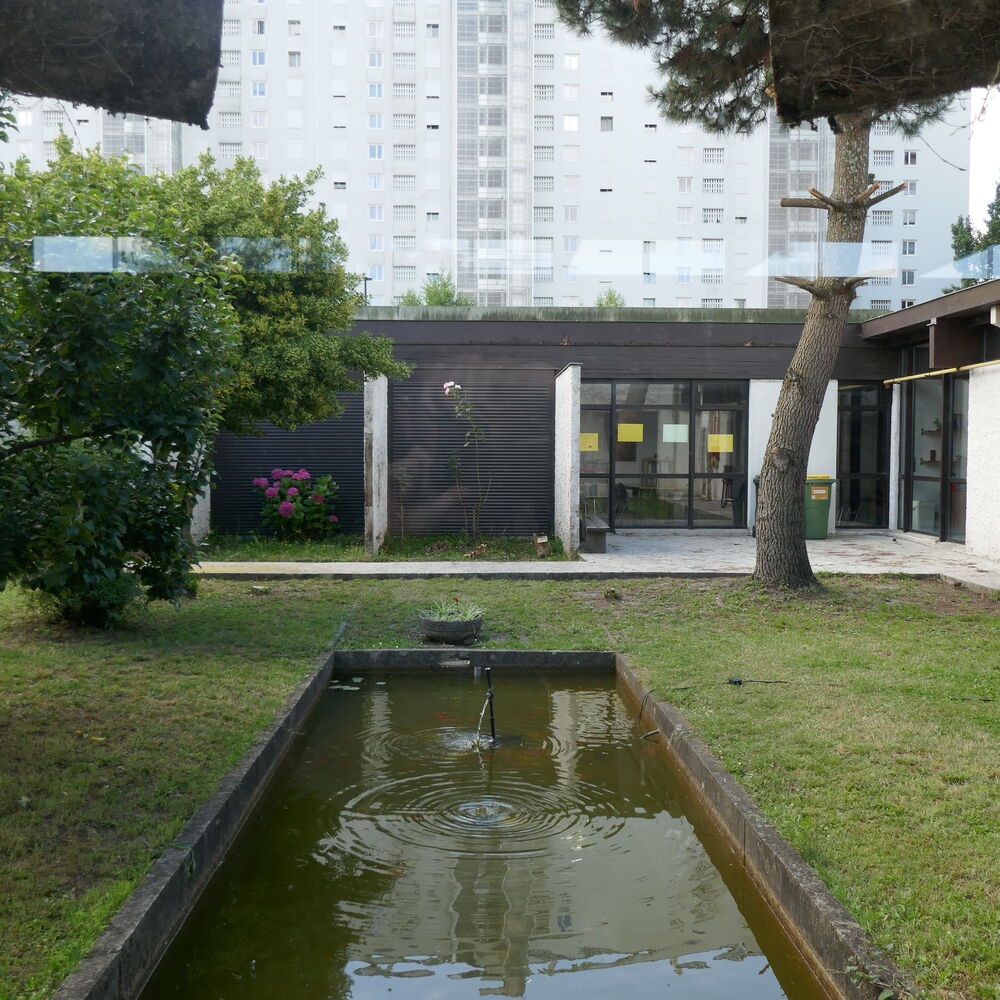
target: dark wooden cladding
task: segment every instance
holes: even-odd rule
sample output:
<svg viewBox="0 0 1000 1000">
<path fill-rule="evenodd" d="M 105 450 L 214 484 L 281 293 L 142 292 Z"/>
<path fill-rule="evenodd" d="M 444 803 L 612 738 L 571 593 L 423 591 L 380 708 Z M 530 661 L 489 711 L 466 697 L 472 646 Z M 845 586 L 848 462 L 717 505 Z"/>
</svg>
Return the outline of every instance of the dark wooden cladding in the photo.
<svg viewBox="0 0 1000 1000">
<path fill-rule="evenodd" d="M 676 323 L 531 321 L 511 322 L 465 320 L 434 322 L 419 320 L 366 320 L 359 321 L 356 328 L 384 334 L 395 340 L 397 356 L 418 366 L 450 363 L 492 367 L 520 366 L 559 370 L 569 363 L 581 363 L 583 378 L 657 378 L 782 379 L 801 333 L 801 323 Z M 897 354 L 890 348 L 875 347 L 861 338 L 859 324 L 850 324 L 845 332 L 833 377 L 874 380 L 892 377 L 897 373 Z"/>
<path fill-rule="evenodd" d="M 448 457 L 458 448 L 462 463 L 467 508 L 470 512 L 476 490 L 473 447 L 462 447 L 469 424 L 455 416 L 453 403 L 443 392 L 444 381 L 459 381 L 474 407 L 476 420 L 486 430 L 486 439 L 479 452 L 483 486 L 489 484 L 488 500 L 481 513 L 480 527 L 483 533 L 519 536 L 553 529 L 554 371 L 550 369 L 467 368 L 454 362 L 439 368 L 424 366 L 409 380 L 392 384 L 390 400 L 390 509 L 392 533 L 400 532 L 400 504 L 405 510 L 405 529 L 408 534 L 459 533 L 467 530 Z M 409 483 L 400 497 L 402 472 L 409 473 Z"/>
<path fill-rule="evenodd" d="M 342 530 L 360 534 L 364 528 L 363 436 L 363 397 L 361 393 L 344 393 L 337 396 L 346 409 L 341 417 L 312 424 L 290 433 L 265 423 L 263 437 L 239 436 L 225 432 L 216 439 L 214 478 L 211 499 L 211 522 L 213 531 L 222 534 L 246 534 L 262 530 L 260 491 L 251 484 L 254 478 L 269 475 L 275 467 L 298 469 L 304 467 L 314 476 L 331 475 L 339 487 L 334 508 Z"/>
</svg>

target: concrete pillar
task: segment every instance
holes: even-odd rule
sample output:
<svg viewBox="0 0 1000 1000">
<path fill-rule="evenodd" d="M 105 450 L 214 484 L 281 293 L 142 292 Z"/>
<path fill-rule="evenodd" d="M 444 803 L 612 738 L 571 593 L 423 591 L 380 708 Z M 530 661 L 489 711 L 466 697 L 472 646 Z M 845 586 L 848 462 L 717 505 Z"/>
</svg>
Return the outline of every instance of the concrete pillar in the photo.
<svg viewBox="0 0 1000 1000">
<path fill-rule="evenodd" d="M 369 555 L 376 555 L 384 542 L 389 525 L 388 454 L 388 380 L 384 375 L 364 382 L 364 494 L 365 540 L 366 550 Z"/>
<path fill-rule="evenodd" d="M 891 403 L 889 447 L 890 451 L 888 494 L 888 526 L 890 530 L 902 529 L 901 519 L 899 482 L 900 478 L 900 462 L 902 435 L 901 412 L 901 402 L 903 386 L 897 383 L 892 386 L 892 399 Z"/>
<path fill-rule="evenodd" d="M 561 541 L 567 553 L 579 550 L 580 467 L 579 445 L 581 365 L 575 363 L 567 365 L 555 378 L 554 474 L 554 533 Z"/>
<path fill-rule="evenodd" d="M 194 504 L 191 515 L 191 537 L 196 542 L 201 542 L 209 535 L 211 524 L 211 503 L 210 484 L 206 481 L 200 494 Z"/>
</svg>

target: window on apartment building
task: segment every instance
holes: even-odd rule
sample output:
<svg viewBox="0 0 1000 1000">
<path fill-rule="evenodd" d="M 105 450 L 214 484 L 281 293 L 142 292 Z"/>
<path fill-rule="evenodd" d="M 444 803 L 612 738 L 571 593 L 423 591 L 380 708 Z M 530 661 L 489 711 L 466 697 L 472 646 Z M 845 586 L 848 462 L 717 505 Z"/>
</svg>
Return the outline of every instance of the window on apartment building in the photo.
<svg viewBox="0 0 1000 1000">
<path fill-rule="evenodd" d="M 902 256 L 912 256 L 916 255 L 916 240 L 902 240 Z"/>
<path fill-rule="evenodd" d="M 534 148 L 534 159 L 537 161 L 549 161 L 554 160 L 554 146 L 542 146 L 536 145 Z"/>
<path fill-rule="evenodd" d="M 917 150 L 906 150 L 903 155 L 904 157 L 903 161 L 905 165 L 917 165 Z"/>
<path fill-rule="evenodd" d="M 222 23 L 222 37 L 235 37 L 241 34 L 239 21 L 232 19 L 224 19 Z M 261 22 L 252 22 L 252 24 L 257 23 L 264 24 L 262 20 Z"/>
<path fill-rule="evenodd" d="M 374 99 L 381 99 L 383 96 L 383 83 L 368 83 L 368 97 Z"/>
<path fill-rule="evenodd" d="M 242 154 L 242 142 L 220 142 L 218 148 L 220 158 L 235 158 Z"/>
<path fill-rule="evenodd" d="M 538 283 L 551 283 L 554 279 L 554 269 L 550 266 L 533 266 L 533 280 Z"/>
<path fill-rule="evenodd" d="M 392 148 L 393 159 L 401 161 L 410 160 L 416 160 L 416 146 L 413 144 L 394 144 Z"/>
<path fill-rule="evenodd" d="M 415 221 L 416 217 L 416 205 L 399 204 L 393 206 L 393 220 L 397 222 L 406 222 Z"/>
<path fill-rule="evenodd" d="M 900 271 L 901 283 L 903 286 L 915 284 L 915 270 L 904 269 Z"/>
<path fill-rule="evenodd" d="M 913 226 L 917 225 L 917 210 L 902 210 L 902 226 Z"/>
<path fill-rule="evenodd" d="M 892 179 L 876 179 L 874 183 L 878 184 L 878 190 L 883 193 L 894 186 Z"/>
<path fill-rule="evenodd" d="M 657 160 L 654 158 L 647 158 L 643 160 L 644 165 L 645 164 L 656 164 Z"/>
<path fill-rule="evenodd" d="M 642 275 L 642 282 L 646 284 L 656 283 L 656 276 L 655 272 L 649 271 L 645 271 Z"/>
<path fill-rule="evenodd" d="M 368 52 L 368 64 L 369 68 L 381 68 L 383 65 L 383 52 Z"/>
<path fill-rule="evenodd" d="M 562 147 L 563 153 L 563 158 L 564 162 L 579 162 L 580 156 L 580 147 L 577 145 L 565 145 Z"/>
<path fill-rule="evenodd" d="M 393 83 L 393 98 L 399 100 L 411 100 L 416 98 L 416 87 L 415 83 Z"/>
<path fill-rule="evenodd" d="M 569 102 L 577 102 L 579 98 L 580 89 L 578 84 L 563 84 L 563 100 Z"/>
<path fill-rule="evenodd" d="M 717 309 L 722 308 L 723 304 L 722 298 L 701 298 L 701 308 L 706 309 Z"/>
<path fill-rule="evenodd" d="M 367 117 L 368 129 L 383 129 L 383 114 L 379 112 L 377 113 L 369 113 Z"/>
<path fill-rule="evenodd" d="M 379 143 L 372 144 L 368 144 L 368 159 L 373 160 L 379 160 L 383 159 L 383 144 Z"/>
<path fill-rule="evenodd" d="M 335 32 L 346 32 L 346 24 L 334 24 L 331 29 Z"/>
<path fill-rule="evenodd" d="M 702 208 L 702 220 L 703 224 L 723 224 L 723 209 L 719 208 Z"/>
<path fill-rule="evenodd" d="M 568 114 L 563 116 L 563 131 L 574 133 L 579 131 L 579 115 L 573 114 Z"/>
<path fill-rule="evenodd" d="M 734 307 L 742 309 L 746 307 L 746 298 L 734 298 Z"/>
<path fill-rule="evenodd" d="M 693 190 L 693 177 L 687 176 L 679 176 L 677 179 L 678 185 L 677 189 L 679 193 L 691 193 Z"/>
<path fill-rule="evenodd" d="M 267 85 L 265 81 L 253 81 L 251 84 L 251 97 L 267 97 Z"/>
<path fill-rule="evenodd" d="M 600 131 L 605 132 L 610 132 L 614 130 L 614 120 L 613 116 L 600 116 Z"/>
<path fill-rule="evenodd" d="M 872 255 L 876 257 L 885 258 L 893 256 L 893 245 L 892 241 L 884 240 L 871 240 Z"/>
<path fill-rule="evenodd" d="M 393 21 L 393 37 L 397 39 L 409 39 L 415 37 L 415 21 Z"/>
<path fill-rule="evenodd" d="M 536 193 L 545 193 L 554 191 L 554 178 L 551 176 L 535 176 L 533 179 L 533 191 Z"/>
<path fill-rule="evenodd" d="M 384 190 L 384 179 L 382 174 L 367 174 L 367 185 L 369 190 Z"/>
<path fill-rule="evenodd" d="M 580 177 L 577 175 L 564 175 L 563 180 L 563 190 L 568 193 L 577 193 L 580 189 Z"/>
<path fill-rule="evenodd" d="M 655 307 L 656 303 L 655 298 L 643 298 L 642 303 L 643 307 Z"/>
<path fill-rule="evenodd" d="M 541 206 L 535 205 L 533 208 L 533 222 L 538 223 L 550 222 L 554 221 L 554 208 L 551 206 Z"/>
<path fill-rule="evenodd" d="M 543 256 L 550 256 L 554 249 L 554 238 L 550 236 L 544 237 L 533 237 L 533 251 L 536 257 Z"/>
<path fill-rule="evenodd" d="M 533 296 L 533 305 L 537 307 L 549 307 L 553 305 L 553 297 L 549 296 Z"/>
<path fill-rule="evenodd" d="M 652 240 L 644 240 L 642 243 L 642 253 L 645 255 L 649 255 L 655 253 L 656 247 L 656 242 Z"/>
<path fill-rule="evenodd" d="M 607 90 L 600 92 L 600 100 L 608 102 L 613 101 L 613 91 Z"/>
<path fill-rule="evenodd" d="M 288 67 L 302 67 L 302 56 L 301 51 L 295 50 L 288 50 Z"/>
<path fill-rule="evenodd" d="M 384 22 L 380 20 L 367 21 L 367 32 L 369 37 L 376 38 L 384 37 Z"/>
<path fill-rule="evenodd" d="M 433 122 L 429 122 L 425 124 L 426 130 L 440 130 L 440 124 Z"/>
<path fill-rule="evenodd" d="M 564 205 L 564 222 L 578 222 L 579 218 L 579 206 L 575 205 Z"/>
<path fill-rule="evenodd" d="M 885 299 L 871 299 L 870 308 L 874 310 L 881 310 L 890 311 L 891 307 L 891 300 Z"/>
<path fill-rule="evenodd" d="M 644 130 L 648 132 L 657 132 L 657 123 L 644 123 Z"/>
<path fill-rule="evenodd" d="M 439 23 L 426 23 L 425 27 L 426 31 L 426 37 L 431 38 L 438 38 L 440 34 L 440 27 Z"/>
<path fill-rule="evenodd" d="M 479 32 L 489 34 L 506 34 L 508 25 L 506 14 L 480 14 L 479 19 Z"/>
<path fill-rule="evenodd" d="M 556 57 L 550 52 L 535 52 L 535 70 L 556 69 Z"/>
<path fill-rule="evenodd" d="M 737 224 L 747 224 L 748 220 L 748 216 L 735 216 L 733 221 Z"/>
<path fill-rule="evenodd" d="M 705 147 L 702 151 L 702 162 L 705 164 L 719 164 L 724 163 L 724 147 Z"/>
<path fill-rule="evenodd" d="M 238 128 L 241 124 L 241 113 L 237 111 L 224 111 L 219 113 L 218 118 L 219 126 L 225 128 Z"/>
<path fill-rule="evenodd" d="M 701 272 L 701 279 L 702 283 L 722 283 L 723 279 L 723 269 L 719 268 L 703 268 Z"/>
<path fill-rule="evenodd" d="M 367 205 L 368 213 L 368 221 L 383 221 L 384 217 L 384 209 L 382 205 Z"/>
<path fill-rule="evenodd" d="M 894 163 L 894 150 L 874 149 L 872 152 L 871 161 L 873 166 L 880 167 L 892 166 Z"/>
<path fill-rule="evenodd" d="M 676 209 L 676 218 L 678 224 L 692 224 L 694 220 L 694 211 L 693 207 L 687 206 L 678 206 Z"/>
<path fill-rule="evenodd" d="M 678 163 L 694 163 L 694 147 L 686 146 L 676 148 L 677 157 Z"/>
<path fill-rule="evenodd" d="M 411 174 L 404 175 L 396 173 L 393 177 L 393 189 L 400 192 L 416 190 L 416 176 Z"/>
<path fill-rule="evenodd" d="M 873 210 L 870 214 L 870 221 L 873 226 L 888 226 L 892 224 L 892 210 Z"/>
<path fill-rule="evenodd" d="M 535 23 L 534 28 L 534 38 L 537 40 L 547 40 L 554 39 L 554 23 Z"/>
<path fill-rule="evenodd" d="M 256 141 L 251 143 L 251 155 L 254 160 L 263 160 L 267 158 L 268 154 L 268 143 L 261 141 Z"/>
<path fill-rule="evenodd" d="M 439 221 L 440 215 L 439 211 L 427 211 L 425 214 L 426 222 L 435 222 Z"/>
<path fill-rule="evenodd" d="M 902 193 L 905 196 L 915 196 L 917 193 L 917 181 L 913 180 L 904 181 L 905 186 Z"/>
<path fill-rule="evenodd" d="M 579 237 L 574 235 L 575 236 L 563 236 L 563 248 L 565 252 L 575 252 L 578 250 L 579 242 Z"/>
<path fill-rule="evenodd" d="M 416 267 L 413 265 L 395 265 L 393 268 L 393 280 L 397 282 L 412 282 L 416 280 Z"/>
<path fill-rule="evenodd" d="M 579 69 L 579 54 L 575 53 L 565 53 L 563 57 L 563 69 L 569 71 L 575 71 Z"/>
<path fill-rule="evenodd" d="M 288 20 L 287 25 L 289 36 L 301 36 L 302 32 L 302 24 L 301 20 Z"/>
<path fill-rule="evenodd" d="M 416 115 L 413 113 L 394 113 L 392 117 L 392 122 L 393 128 L 401 130 L 411 130 L 416 128 Z"/>
<path fill-rule="evenodd" d="M 394 69 L 415 69 L 415 53 L 411 51 L 409 52 L 393 52 L 392 64 Z"/>
<path fill-rule="evenodd" d="M 724 254 L 724 239 L 720 238 L 703 238 L 701 242 L 701 247 L 704 254 L 715 256 Z"/>
<path fill-rule="evenodd" d="M 222 50 L 220 54 L 220 60 L 222 68 L 235 68 L 241 65 L 240 50 Z M 253 65 L 263 65 L 263 63 L 254 62 Z"/>
<path fill-rule="evenodd" d="M 534 115 L 534 129 L 537 131 L 554 131 L 554 116 L 550 115 Z"/>
<path fill-rule="evenodd" d="M 555 84 L 549 83 L 535 83 L 535 101 L 554 101 L 556 97 L 556 91 Z"/>
<path fill-rule="evenodd" d="M 911 299 L 900 299 L 900 308 L 907 308 L 911 307 L 915 305 L 915 300 Z"/>
<path fill-rule="evenodd" d="M 368 236 L 368 245 L 369 251 L 376 252 L 384 252 L 384 236 L 377 234 L 373 234 Z"/>
<path fill-rule="evenodd" d="M 687 284 L 691 283 L 692 277 L 692 268 L 688 266 L 680 266 L 676 268 L 676 280 L 678 283 Z"/>
<path fill-rule="evenodd" d="M 575 282 L 578 278 L 578 267 L 575 265 L 567 265 L 562 268 L 562 276 L 564 281 L 569 282 Z"/>
<path fill-rule="evenodd" d="M 241 81 L 235 80 L 218 81 L 218 93 L 221 98 L 238 98 L 240 94 Z"/>
<path fill-rule="evenodd" d="M 702 183 L 702 193 L 708 195 L 720 195 L 724 193 L 724 178 L 703 178 Z"/>
<path fill-rule="evenodd" d="M 380 281 L 384 280 L 384 265 L 380 264 L 373 264 L 369 266 L 367 277 L 371 281 Z"/>
</svg>

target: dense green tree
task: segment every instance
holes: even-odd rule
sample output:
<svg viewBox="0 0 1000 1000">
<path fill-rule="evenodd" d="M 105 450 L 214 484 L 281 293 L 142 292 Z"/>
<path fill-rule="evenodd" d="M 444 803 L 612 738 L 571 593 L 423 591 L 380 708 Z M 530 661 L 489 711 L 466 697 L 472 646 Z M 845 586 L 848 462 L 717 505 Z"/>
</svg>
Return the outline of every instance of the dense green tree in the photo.
<svg viewBox="0 0 1000 1000">
<path fill-rule="evenodd" d="M 413 289 L 407 290 L 400 299 L 399 305 L 410 306 L 476 306 L 475 300 L 469 296 L 457 290 L 453 277 L 447 270 L 438 274 L 428 277 L 419 292 Z"/>
<path fill-rule="evenodd" d="M 229 295 L 239 317 L 240 343 L 222 416 L 222 427 L 240 433 L 255 432 L 263 420 L 288 429 L 340 413 L 336 393 L 359 388 L 359 376 L 405 377 L 410 369 L 393 359 L 391 340 L 383 337 L 335 335 L 349 330 L 363 298 L 356 289 L 360 278 L 346 271 L 347 250 L 338 234 L 337 220 L 327 216 L 324 205 L 310 206 L 319 170 L 265 184 L 255 163 L 244 158 L 222 171 L 207 153 L 196 164 L 161 180 L 162 188 L 189 231 L 224 254 L 232 254 L 244 273 Z"/>
<path fill-rule="evenodd" d="M 694 122 L 716 132 L 749 131 L 765 121 L 772 105 L 768 90 L 768 7 L 765 0 L 736 4 L 723 0 L 555 0 L 561 18 L 583 34 L 598 26 L 615 40 L 652 53 L 663 80 L 649 90 L 661 113 L 670 120 Z M 799 344 L 783 381 L 761 470 L 756 519 L 757 543 L 756 579 L 769 587 L 804 588 L 815 584 L 805 545 L 803 487 L 812 438 L 856 288 L 865 281 L 848 266 L 843 274 L 826 274 L 811 280 L 791 275 L 777 279 L 809 291 L 811 299 Z M 855 256 L 848 247 L 862 244 L 867 210 L 901 188 L 880 193 L 869 172 L 869 139 L 873 113 L 860 111 L 837 117 L 833 186 L 829 195 L 810 190 L 809 197 L 784 199 L 784 207 L 810 207 L 827 212 L 826 242 L 829 260 Z M 885 119 L 909 131 L 943 111 L 945 101 L 919 108 L 902 108 Z"/>
<path fill-rule="evenodd" d="M 595 308 L 620 308 L 625 307 L 626 303 L 625 297 L 614 288 L 609 287 L 598 296 L 594 303 Z"/>
<path fill-rule="evenodd" d="M 950 291 L 995 279 L 1000 269 L 1000 182 L 997 183 L 993 201 L 988 205 L 985 229 L 980 230 L 973 228 L 970 216 L 959 217 L 951 227 L 953 256 L 956 262 L 976 255 L 973 259 L 965 262 L 964 266 L 967 276 L 961 279 L 960 284 L 943 290 Z"/>
<path fill-rule="evenodd" d="M 236 316 L 226 296 L 232 268 L 190 237 L 159 184 L 121 161 L 71 153 L 68 140 L 60 140 L 55 159 L 46 171 L 32 172 L 23 159 L 0 177 L 0 215 L 4 225 L 0 247 L 0 585 L 12 579 L 50 595 L 67 617 L 93 624 L 108 624 L 140 591 L 151 597 L 174 598 L 185 592 L 193 550 L 182 534 L 191 504 L 204 483 L 206 446 L 217 425 L 221 387 L 227 384 L 237 336 Z"/>
</svg>

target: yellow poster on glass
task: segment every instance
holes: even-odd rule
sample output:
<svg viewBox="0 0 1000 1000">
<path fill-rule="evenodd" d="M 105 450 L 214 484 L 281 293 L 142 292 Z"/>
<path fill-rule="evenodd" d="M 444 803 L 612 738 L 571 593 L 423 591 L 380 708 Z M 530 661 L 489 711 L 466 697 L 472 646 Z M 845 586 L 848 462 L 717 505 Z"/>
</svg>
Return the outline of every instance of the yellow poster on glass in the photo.
<svg viewBox="0 0 1000 1000">
<path fill-rule="evenodd" d="M 618 442 L 643 442 L 643 424 L 639 423 L 618 423 Z"/>
<path fill-rule="evenodd" d="M 579 434 L 579 450 L 582 452 L 595 452 L 599 450 L 599 437 L 598 433 L 591 433 L 588 432 Z"/>
<path fill-rule="evenodd" d="M 713 453 L 732 453 L 734 449 L 734 435 L 730 434 L 708 434 L 708 452 Z"/>
</svg>

